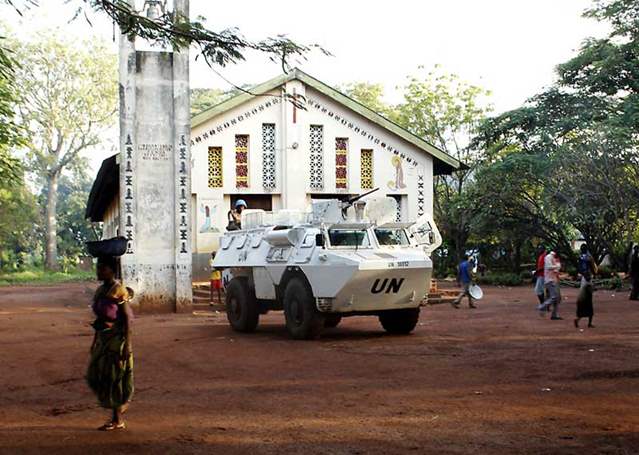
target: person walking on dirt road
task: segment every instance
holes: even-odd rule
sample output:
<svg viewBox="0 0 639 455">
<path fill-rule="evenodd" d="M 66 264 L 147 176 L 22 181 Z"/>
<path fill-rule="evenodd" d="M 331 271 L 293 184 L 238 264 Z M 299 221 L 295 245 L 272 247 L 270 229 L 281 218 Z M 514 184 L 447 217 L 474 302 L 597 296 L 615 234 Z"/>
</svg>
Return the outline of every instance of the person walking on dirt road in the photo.
<svg viewBox="0 0 639 455">
<path fill-rule="evenodd" d="M 539 304 L 543 304 L 545 297 L 544 262 L 546 255 L 546 248 L 542 245 L 540 245 L 537 251 L 538 255 L 537 255 L 535 275 L 535 285 L 534 290 L 539 300 Z"/>
<path fill-rule="evenodd" d="M 90 361 L 87 373 L 87 382 L 96 395 L 101 406 L 112 410 L 112 419 L 98 429 L 103 431 L 120 430 L 126 427 L 123 416 L 128 408 L 134 390 L 133 375 L 133 359 L 131 343 L 131 324 L 133 315 L 128 302 L 133 295 L 133 290 L 125 287 L 115 279 L 116 257 L 99 257 L 97 267 L 97 278 L 104 282 L 95 292 L 92 308 L 97 318 L 92 324 L 95 330 L 94 338 L 90 352 Z"/>
<path fill-rule="evenodd" d="M 457 281 L 462 287 L 462 291 L 452 303 L 453 307 L 458 308 L 464 296 L 468 296 L 469 308 L 476 308 L 473 302 L 473 299 L 470 293 L 470 287 L 473 281 L 473 274 L 472 272 L 473 264 L 472 260 L 469 260 L 469 255 L 466 254 L 458 267 L 458 272 Z"/>
<path fill-rule="evenodd" d="M 581 276 L 581 284 L 577 302 L 576 318 L 574 322 L 575 327 L 578 328 L 580 319 L 584 317 L 588 317 L 588 328 L 594 328 L 592 322 L 594 314 L 593 301 L 593 288 L 592 279 L 597 272 L 597 266 L 593 257 L 589 252 L 586 243 L 580 246 L 580 254 L 578 266 L 578 271 Z"/>
<path fill-rule="evenodd" d="M 551 320 L 559 320 L 564 319 L 558 316 L 558 307 L 561 301 L 559 277 L 559 272 L 561 268 L 559 257 L 555 251 L 551 251 L 546 256 L 544 260 L 544 277 L 545 289 L 549 297 L 542 303 L 538 307 L 541 316 L 543 317 L 546 309 L 552 304 L 552 311 Z"/>
</svg>

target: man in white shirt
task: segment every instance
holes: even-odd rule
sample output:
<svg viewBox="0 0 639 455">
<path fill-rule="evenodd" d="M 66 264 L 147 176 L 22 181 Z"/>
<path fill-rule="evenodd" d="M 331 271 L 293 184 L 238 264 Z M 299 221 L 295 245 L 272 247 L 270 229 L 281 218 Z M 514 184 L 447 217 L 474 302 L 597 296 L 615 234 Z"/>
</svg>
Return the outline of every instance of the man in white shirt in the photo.
<svg viewBox="0 0 639 455">
<path fill-rule="evenodd" d="M 551 320 L 559 320 L 564 319 L 558 316 L 558 308 L 561 298 L 559 284 L 559 272 L 561 268 L 561 264 L 557 254 L 554 250 L 547 254 L 544 263 L 544 279 L 545 287 L 548 297 L 545 301 L 538 306 L 539 313 L 542 318 L 548 306 L 552 305 L 552 311 Z"/>
</svg>

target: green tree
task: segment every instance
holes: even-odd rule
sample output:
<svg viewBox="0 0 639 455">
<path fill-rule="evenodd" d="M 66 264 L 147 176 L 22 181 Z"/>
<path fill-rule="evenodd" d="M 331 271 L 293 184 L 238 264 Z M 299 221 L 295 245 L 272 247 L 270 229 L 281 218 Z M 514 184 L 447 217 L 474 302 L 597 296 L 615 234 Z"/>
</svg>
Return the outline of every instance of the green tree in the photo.
<svg viewBox="0 0 639 455">
<path fill-rule="evenodd" d="M 19 179 L 21 175 L 21 169 L 19 161 L 11 153 L 11 149 L 22 142 L 22 133 L 15 121 L 15 112 L 18 99 L 18 90 L 15 80 L 15 72 L 17 65 L 15 61 L 13 53 L 5 46 L 6 39 L 0 35 L 0 181 L 13 180 Z"/>
<path fill-rule="evenodd" d="M 469 140 L 477 131 L 478 127 L 492 108 L 487 100 L 490 93 L 480 87 L 468 84 L 455 75 L 445 73 L 437 66 L 433 71 L 419 76 L 410 76 L 406 85 L 402 87 L 404 94 L 403 102 L 395 106 L 385 103 L 383 99 L 384 88 L 380 83 L 356 82 L 344 85 L 341 89 L 344 93 L 371 109 L 437 146 L 464 163 L 465 167 L 455 172 L 450 176 L 437 176 L 435 184 L 435 215 L 444 238 L 443 250 L 451 249 L 454 255 L 442 258 L 449 263 L 437 264 L 441 268 L 450 267 L 464 252 L 469 235 L 471 222 L 470 211 L 473 202 L 468 198 L 467 189 L 468 183 L 484 157 L 481 147 L 474 147 Z"/>
<path fill-rule="evenodd" d="M 590 94 L 610 96 L 620 95 L 623 100 L 616 115 L 623 116 L 626 123 L 631 123 L 637 126 L 639 121 L 639 8 L 635 0 L 595 0 L 592 8 L 585 11 L 584 16 L 609 23 L 612 31 L 607 37 L 600 39 L 590 38 L 586 40 L 576 56 L 557 67 L 561 85 L 573 87 Z"/>
<path fill-rule="evenodd" d="M 58 252 L 60 257 L 65 258 L 72 263 L 76 261 L 79 256 L 85 254 L 85 241 L 96 240 L 92 225 L 85 217 L 86 202 L 93 182 L 85 170 L 89 168 L 86 158 L 82 157 L 83 165 L 74 172 L 70 172 L 61 176 L 59 181 L 58 190 L 57 223 Z M 48 195 L 45 189 L 39 197 L 41 206 L 45 206 Z"/>
<path fill-rule="evenodd" d="M 613 30 L 610 36 L 602 40 L 587 39 L 576 57 L 558 66 L 558 81 L 556 85 L 529 100 L 524 106 L 488 120 L 480 129 L 475 141 L 476 145 L 488 149 L 495 168 L 486 172 L 489 177 L 493 171 L 502 179 L 509 177 L 498 172 L 500 168 L 516 160 L 535 160 L 546 164 L 541 175 L 519 173 L 520 184 L 514 188 L 500 185 L 500 201 L 511 202 L 510 210 L 503 210 L 503 217 L 513 213 L 523 216 L 510 218 L 513 223 L 518 222 L 521 230 L 534 228 L 532 233 L 565 249 L 564 254 L 575 257 L 563 236 L 582 234 L 598 260 L 609 254 L 618 268 L 623 268 L 628 245 L 637 235 L 637 208 L 639 204 L 639 130 L 638 126 L 639 50 L 637 46 L 637 28 L 639 13 L 635 2 L 615 0 L 595 2 L 595 7 L 585 13 L 590 16 L 612 21 Z M 535 201 L 542 210 L 525 214 L 531 201 L 514 197 L 531 181 L 542 190 Z M 525 156 L 515 158 L 509 154 L 514 150 Z M 485 184 L 482 190 L 496 196 Z M 508 190 L 514 194 L 504 194 Z"/>
<path fill-rule="evenodd" d="M 436 221 L 454 254 L 454 259 L 459 260 L 464 253 L 470 232 L 470 221 L 469 210 L 473 203 L 467 196 L 467 187 L 474 173 L 484 158 L 483 149 L 468 141 L 476 134 L 478 127 L 492 109 L 487 99 L 491 93 L 483 88 L 462 81 L 458 76 L 446 73 L 438 67 L 422 76 L 410 76 L 404 88 L 404 100 L 398 107 L 399 113 L 398 120 L 399 124 L 438 147 L 464 164 L 462 168 L 449 175 L 436 176 L 434 204 Z"/>
<path fill-rule="evenodd" d="M 28 43 L 21 43 L 16 48 L 21 64 L 16 73 L 18 83 L 23 93 L 20 108 L 20 120 L 29 137 L 28 148 L 28 166 L 46 190 L 47 198 L 45 204 L 45 264 L 48 269 L 57 269 L 57 237 L 58 233 L 57 218 L 58 188 L 61 176 L 65 170 L 84 165 L 79 159 L 80 154 L 99 144 L 101 135 L 115 120 L 117 92 L 116 76 L 116 57 L 108 52 L 104 44 L 95 42 L 73 43 L 53 34 L 44 34 L 42 39 Z"/>
<path fill-rule="evenodd" d="M 552 202 L 556 195 L 555 188 L 552 182 L 555 177 L 552 172 L 555 168 L 552 162 L 518 150 L 510 150 L 478 169 L 469 197 L 474 202 L 468 214 L 472 221 L 471 229 L 474 237 L 493 244 L 496 250 L 502 249 L 511 252 L 510 266 L 517 271 L 521 263 L 521 250 L 534 239 L 538 239 L 557 250 L 562 256 L 574 259 L 571 243 L 576 231 L 556 209 Z"/>
<path fill-rule="evenodd" d="M 358 82 L 353 82 L 341 86 L 340 89 L 347 95 L 370 109 L 392 121 L 398 121 L 398 111 L 394 106 L 390 105 L 383 100 L 384 92 L 384 86 L 378 83 Z"/>
<path fill-rule="evenodd" d="M 228 95 L 224 91 L 217 89 L 195 88 L 197 89 L 191 89 L 191 116 L 194 116 L 223 101 Z"/>
<path fill-rule="evenodd" d="M 0 179 L 0 268 L 14 268 L 25 262 L 25 256 L 38 249 L 39 233 L 38 229 L 39 223 L 37 204 L 35 198 L 24 184 L 21 177 L 17 180 L 6 180 Z"/>
<path fill-rule="evenodd" d="M 213 89 L 201 88 L 191 89 L 191 115 L 194 116 L 226 100 L 250 89 L 251 84 L 247 84 L 225 91 L 218 89 Z M 292 95 L 289 99 L 292 101 Z"/>
<path fill-rule="evenodd" d="M 624 269 L 629 246 L 636 237 L 639 218 L 639 183 L 636 178 L 635 172 L 639 163 L 628 161 L 623 153 L 619 153 L 619 145 L 608 138 L 606 132 L 596 131 L 583 132 L 584 136 L 571 140 L 571 148 L 562 148 L 557 154 L 552 183 L 556 191 L 552 202 L 556 210 L 578 230 L 589 245 L 592 253 L 599 262 L 608 253 L 616 269 Z"/>
<path fill-rule="evenodd" d="M 578 213 L 586 215 L 580 228 L 585 237 L 593 244 L 599 243 L 610 253 L 618 268 L 623 268 L 626 264 L 627 249 L 631 241 L 639 240 L 637 229 L 637 213 L 639 181 L 639 6 L 635 0 L 595 0 L 593 6 L 585 12 L 584 16 L 607 22 L 612 26 L 610 34 L 602 39 L 591 38 L 585 41 L 578 54 L 568 61 L 558 66 L 559 83 L 570 90 L 604 101 L 606 105 L 595 129 L 590 126 L 591 135 L 585 135 L 581 149 L 568 161 L 567 166 L 572 164 L 573 174 L 580 173 L 590 186 L 580 197 L 584 209 Z M 592 190 L 593 181 L 597 184 L 598 191 Z M 585 158 L 589 160 L 589 164 L 579 163 Z"/>
<path fill-rule="evenodd" d="M 24 183 L 23 169 L 19 160 L 12 155 L 12 149 L 23 144 L 23 132 L 16 122 L 15 113 L 19 99 L 19 91 L 15 79 L 15 73 L 18 65 L 15 59 L 15 55 L 7 46 L 7 39 L 1 35 L 7 33 L 0 23 L 0 267 L 15 266 L 20 262 L 24 253 L 33 247 L 33 240 L 36 236 L 36 225 L 34 221 L 36 214 L 34 198 Z"/>
</svg>

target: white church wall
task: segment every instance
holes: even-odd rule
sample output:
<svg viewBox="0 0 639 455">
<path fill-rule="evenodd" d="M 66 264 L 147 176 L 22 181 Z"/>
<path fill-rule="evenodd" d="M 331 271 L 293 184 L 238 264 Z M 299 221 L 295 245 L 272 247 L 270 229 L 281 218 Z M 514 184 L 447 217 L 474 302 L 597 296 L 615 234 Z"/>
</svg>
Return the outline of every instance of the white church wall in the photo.
<svg viewBox="0 0 639 455">
<path fill-rule="evenodd" d="M 352 194 L 360 194 L 368 190 L 361 188 L 360 169 L 361 149 L 373 149 L 373 186 L 381 188 L 375 195 L 391 195 L 404 196 L 404 220 L 414 220 L 422 213 L 433 213 L 433 160 L 431 156 L 390 132 L 311 88 L 307 88 L 308 110 L 305 114 L 305 131 L 309 130 L 311 124 L 324 125 L 324 146 L 325 160 L 324 165 L 325 185 L 324 193 L 335 193 L 335 138 L 340 137 L 348 138 L 348 188 L 345 192 Z M 398 180 L 399 169 L 404 176 Z"/>
<path fill-rule="evenodd" d="M 220 236 L 228 225 L 227 214 L 231 204 L 231 194 L 273 194 L 273 209 L 280 208 L 277 204 L 281 187 L 280 119 L 281 115 L 279 90 L 274 90 L 267 96 L 259 96 L 216 117 L 192 130 L 192 191 L 195 195 L 196 208 L 195 212 L 196 232 L 193 250 L 199 253 L 217 250 Z M 264 188 L 262 178 L 262 127 L 264 123 L 275 124 L 275 163 L 275 188 Z M 248 175 L 249 179 L 248 188 L 237 188 L 236 182 L 235 135 L 249 135 L 248 155 L 249 171 Z M 208 147 L 222 147 L 223 184 L 222 188 L 210 188 L 208 180 Z M 207 206 L 209 215 L 207 220 Z"/>
<path fill-rule="evenodd" d="M 269 190 L 265 190 L 262 185 L 262 124 L 267 123 L 276 124 L 276 149 L 279 153 L 280 133 L 277 126 L 280 122 L 281 113 L 280 108 L 281 101 L 278 90 L 273 90 L 271 94 L 257 97 L 214 118 L 202 125 L 195 127 L 192 131 L 192 138 L 201 138 L 193 142 L 193 193 L 216 195 L 217 191 L 221 194 L 268 194 L 281 192 L 279 175 L 276 175 L 276 188 Z M 249 135 L 249 188 L 237 188 L 235 176 L 235 135 Z M 208 188 L 208 147 L 222 147 L 224 156 L 223 163 L 223 187 L 219 189 Z"/>
<path fill-rule="evenodd" d="M 282 103 L 279 89 L 273 90 L 270 96 L 259 96 L 192 129 L 192 191 L 195 195 L 194 221 L 196 225 L 193 252 L 206 253 L 217 249 L 220 235 L 224 232 L 232 195 L 247 194 L 273 194 L 273 209 L 288 208 L 305 209 L 311 200 L 311 193 L 337 194 L 359 194 L 369 190 L 361 187 L 360 158 L 362 149 L 373 150 L 373 186 L 381 188 L 374 196 L 395 195 L 401 202 L 403 220 L 413 220 L 423 213 L 433 213 L 433 161 L 431 156 L 406 141 L 297 80 L 286 83 L 286 92 L 290 95 L 295 93 L 306 97 L 306 110 L 294 108 L 291 102 Z M 265 122 L 275 124 L 275 156 L 276 164 L 275 189 L 264 188 L 262 181 L 262 126 Z M 321 125 L 323 129 L 323 188 L 319 190 L 310 187 L 310 125 Z M 249 188 L 236 188 L 235 137 L 238 133 L 249 135 Z M 219 188 L 208 188 L 208 147 L 223 147 L 223 186 Z M 336 189 L 336 138 L 348 138 L 347 165 L 347 189 Z"/>
</svg>

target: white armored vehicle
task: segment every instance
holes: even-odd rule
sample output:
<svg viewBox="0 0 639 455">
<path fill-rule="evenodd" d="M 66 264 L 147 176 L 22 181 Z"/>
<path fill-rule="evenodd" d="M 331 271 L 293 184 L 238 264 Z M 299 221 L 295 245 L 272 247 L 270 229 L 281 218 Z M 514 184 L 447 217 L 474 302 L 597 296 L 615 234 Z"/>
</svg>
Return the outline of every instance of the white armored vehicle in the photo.
<svg viewBox="0 0 639 455">
<path fill-rule="evenodd" d="M 228 321 L 234 330 L 245 332 L 255 331 L 260 316 L 271 310 L 284 310 L 287 330 L 294 339 L 316 339 L 324 327 L 335 327 L 344 316 L 376 315 L 387 332 L 398 334 L 409 334 L 417 324 L 421 305 L 429 289 L 432 270 L 431 252 L 441 244 L 441 237 L 431 217 L 427 215 L 412 223 L 395 223 L 396 203 L 392 198 L 360 200 L 368 194 L 346 201 L 332 200 L 313 202 L 311 211 L 306 213 L 287 210 L 272 213 L 259 210 L 245 210 L 242 214 L 241 230 L 225 232 L 212 266 L 223 271 Z"/>
</svg>

